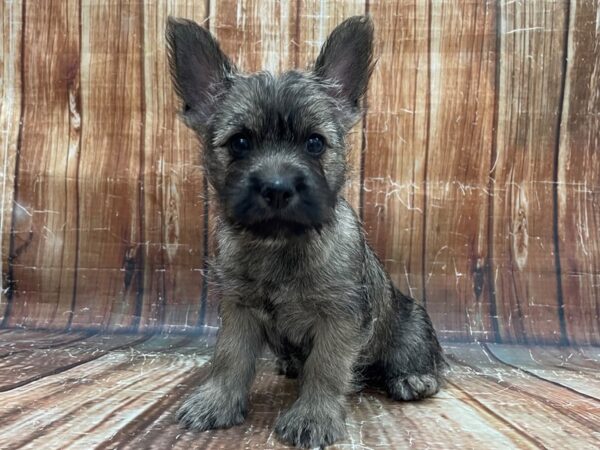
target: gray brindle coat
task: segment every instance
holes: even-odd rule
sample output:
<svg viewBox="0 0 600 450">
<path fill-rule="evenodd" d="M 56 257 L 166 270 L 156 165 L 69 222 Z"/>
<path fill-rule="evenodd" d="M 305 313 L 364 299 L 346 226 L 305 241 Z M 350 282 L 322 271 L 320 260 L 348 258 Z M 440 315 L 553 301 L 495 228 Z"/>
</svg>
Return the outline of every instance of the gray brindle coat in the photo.
<svg viewBox="0 0 600 450">
<path fill-rule="evenodd" d="M 372 68 L 373 24 L 368 17 L 353 17 L 343 22 L 331 33 L 311 71 L 292 70 L 276 76 L 269 73 L 244 74 L 238 71 L 209 32 L 192 21 L 170 18 L 167 27 L 170 60 L 175 88 L 182 101 L 182 115 L 187 125 L 196 131 L 204 146 L 203 161 L 207 178 L 215 194 L 219 212 L 217 231 L 218 249 L 214 270 L 221 297 L 220 310 L 222 322 L 208 380 L 182 405 L 177 415 L 182 424 L 196 431 L 242 424 L 246 414 L 248 393 L 255 375 L 255 362 L 266 344 L 277 355 L 282 374 L 299 377 L 300 389 L 298 400 L 276 420 L 276 433 L 284 442 L 303 447 L 327 446 L 345 435 L 344 396 L 362 383 L 374 383 L 384 387 L 394 400 L 416 400 L 435 394 L 439 388 L 444 364 L 441 349 L 426 311 L 396 288 L 366 241 L 359 219 L 340 193 L 345 183 L 347 167 L 346 135 L 362 114 L 360 105 Z"/>
</svg>

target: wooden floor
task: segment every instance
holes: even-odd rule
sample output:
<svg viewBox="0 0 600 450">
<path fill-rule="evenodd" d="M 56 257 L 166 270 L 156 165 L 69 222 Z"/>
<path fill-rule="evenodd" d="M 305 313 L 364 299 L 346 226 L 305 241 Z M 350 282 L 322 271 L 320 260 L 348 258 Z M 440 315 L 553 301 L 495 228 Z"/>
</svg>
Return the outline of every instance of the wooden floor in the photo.
<svg viewBox="0 0 600 450">
<path fill-rule="evenodd" d="M 0 448 L 87 449 L 205 448 L 256 449 L 282 448 L 271 429 L 276 416 L 293 401 L 296 389 L 295 382 L 276 375 L 272 360 L 263 359 L 251 396 L 251 408 L 245 424 L 231 429 L 195 434 L 181 430 L 174 421 L 173 413 L 181 401 L 205 375 L 213 338 L 176 336 L 105 335 L 84 333 L 64 333 L 0 330 Z M 377 391 L 365 391 L 348 399 L 348 438 L 334 447 L 341 449 L 413 448 L 444 449 L 464 448 L 491 449 L 525 448 L 586 449 L 600 448 L 600 347 L 568 348 L 465 344 L 447 344 L 446 349 L 451 368 L 448 384 L 435 398 L 415 403 L 394 403 Z"/>
</svg>

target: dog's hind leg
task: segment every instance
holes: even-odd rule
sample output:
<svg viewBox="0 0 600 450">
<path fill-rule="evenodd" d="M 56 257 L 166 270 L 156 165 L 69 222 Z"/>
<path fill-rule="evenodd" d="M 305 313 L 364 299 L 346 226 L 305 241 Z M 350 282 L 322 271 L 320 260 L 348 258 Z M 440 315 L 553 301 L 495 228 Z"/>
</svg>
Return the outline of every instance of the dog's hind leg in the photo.
<svg viewBox="0 0 600 450">
<path fill-rule="evenodd" d="M 424 308 L 395 289 L 392 307 L 393 311 L 392 318 L 389 323 L 388 341 L 383 344 L 380 360 L 376 363 L 382 382 L 388 393 L 394 400 L 417 400 L 431 396 L 438 392 L 443 379 L 443 371 L 446 365 L 442 355 L 442 351 L 427 313 Z"/>
</svg>

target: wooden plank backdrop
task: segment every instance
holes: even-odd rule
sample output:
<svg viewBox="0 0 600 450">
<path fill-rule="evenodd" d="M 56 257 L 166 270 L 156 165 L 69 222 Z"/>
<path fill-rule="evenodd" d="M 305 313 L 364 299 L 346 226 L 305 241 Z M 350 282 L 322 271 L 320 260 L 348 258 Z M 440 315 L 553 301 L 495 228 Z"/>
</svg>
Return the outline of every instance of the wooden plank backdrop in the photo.
<svg viewBox="0 0 600 450">
<path fill-rule="evenodd" d="M 293 67 L 309 68 L 328 33 L 347 16 L 369 13 L 376 24 L 378 60 L 365 101 L 367 113 L 350 135 L 352 170 L 346 193 L 363 218 L 370 240 L 397 284 L 427 307 L 442 338 L 449 340 L 567 344 L 600 344 L 600 4 L 595 0 L 482 1 L 478 0 L 331 1 L 185 0 L 75 0 L 63 1 L 5 0 L 1 1 L 0 110 L 0 240 L 3 283 L 0 301 L 1 326 L 56 329 L 183 330 L 218 326 L 216 298 L 205 278 L 207 257 L 215 250 L 211 230 L 214 217 L 199 162 L 200 144 L 176 117 L 177 104 L 167 71 L 163 26 L 168 15 L 192 18 L 208 27 L 239 66 L 249 71 L 265 68 L 277 72 Z"/>
</svg>

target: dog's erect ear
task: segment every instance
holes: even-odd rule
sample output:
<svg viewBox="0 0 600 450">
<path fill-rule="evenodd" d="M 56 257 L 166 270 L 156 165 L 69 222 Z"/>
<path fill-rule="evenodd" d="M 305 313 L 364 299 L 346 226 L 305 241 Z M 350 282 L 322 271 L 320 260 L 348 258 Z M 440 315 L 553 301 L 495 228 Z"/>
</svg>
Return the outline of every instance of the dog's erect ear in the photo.
<svg viewBox="0 0 600 450">
<path fill-rule="evenodd" d="M 211 115 L 214 107 L 215 98 L 227 89 L 231 76 L 235 72 L 235 67 L 229 59 L 221 50 L 218 43 L 209 31 L 190 20 L 169 17 L 167 22 L 166 35 L 171 73 L 176 91 L 182 101 L 182 113 L 189 126 L 199 125 Z"/>
<path fill-rule="evenodd" d="M 355 16 L 346 20 L 336 27 L 325 42 L 315 63 L 314 72 L 321 79 L 332 81 L 336 84 L 335 95 L 344 97 L 354 107 L 359 107 L 358 103 L 367 88 L 368 82 L 373 66 L 372 50 L 373 46 L 373 22 L 368 16 Z"/>
</svg>

